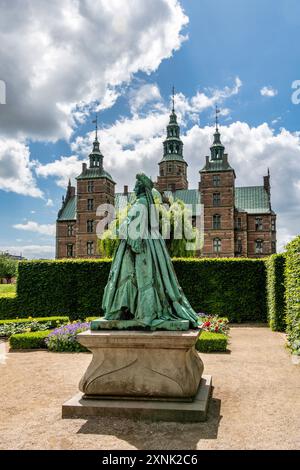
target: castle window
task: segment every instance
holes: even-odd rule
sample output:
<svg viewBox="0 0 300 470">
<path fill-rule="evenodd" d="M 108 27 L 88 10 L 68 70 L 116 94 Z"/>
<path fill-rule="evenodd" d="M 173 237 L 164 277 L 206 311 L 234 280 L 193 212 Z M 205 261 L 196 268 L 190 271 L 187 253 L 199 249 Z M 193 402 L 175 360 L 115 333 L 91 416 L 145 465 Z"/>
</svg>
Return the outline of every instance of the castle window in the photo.
<svg viewBox="0 0 300 470">
<path fill-rule="evenodd" d="M 171 173 L 172 171 L 172 165 L 168 165 L 168 172 Z"/>
<path fill-rule="evenodd" d="M 213 186 L 216 187 L 220 186 L 220 175 L 213 175 Z"/>
<path fill-rule="evenodd" d="M 272 231 L 276 231 L 276 221 L 277 220 L 273 219 L 271 221 L 271 229 Z"/>
<path fill-rule="evenodd" d="M 218 238 L 214 238 L 213 241 L 213 251 L 216 253 L 220 253 L 221 251 L 221 240 Z"/>
<path fill-rule="evenodd" d="M 277 242 L 273 241 L 271 242 L 272 252 L 272 253 L 276 253 L 276 243 Z"/>
<path fill-rule="evenodd" d="M 74 227 L 73 224 L 68 224 L 67 229 L 67 234 L 68 236 L 72 236 L 74 235 L 73 228 Z"/>
<path fill-rule="evenodd" d="M 242 241 L 240 237 L 239 239 L 238 237 L 237 242 L 236 248 L 237 254 L 241 254 L 242 252 Z"/>
<path fill-rule="evenodd" d="M 162 168 L 160 171 L 160 175 L 163 176 L 164 176 L 164 171 Z"/>
<path fill-rule="evenodd" d="M 94 225 L 94 224 L 93 220 L 88 220 L 87 223 L 87 233 L 93 233 Z"/>
<path fill-rule="evenodd" d="M 72 244 L 68 244 L 67 247 L 67 257 L 74 257 L 74 245 Z"/>
<path fill-rule="evenodd" d="M 241 221 L 241 217 L 238 217 L 236 220 L 236 229 L 241 230 L 242 226 Z"/>
<path fill-rule="evenodd" d="M 258 231 L 263 230 L 262 218 L 260 217 L 256 217 L 255 220 L 255 230 Z"/>
<path fill-rule="evenodd" d="M 214 215 L 213 216 L 213 229 L 220 229 L 221 227 L 221 216 L 217 214 L 216 214 Z"/>
<path fill-rule="evenodd" d="M 87 255 L 93 255 L 94 253 L 94 242 L 92 241 L 88 241 L 87 244 Z"/>
<path fill-rule="evenodd" d="M 255 241 L 255 253 L 258 254 L 262 254 L 263 252 L 263 241 L 259 239 Z"/>
<path fill-rule="evenodd" d="M 93 210 L 94 208 L 94 200 L 92 199 L 88 199 L 87 202 L 87 209 L 89 210 Z"/>
<path fill-rule="evenodd" d="M 221 201 L 220 194 L 221 193 L 213 193 L 213 206 L 220 206 Z"/>
<path fill-rule="evenodd" d="M 92 193 L 94 190 L 94 182 L 92 181 L 88 181 L 87 187 L 87 191 L 90 193 Z"/>
</svg>

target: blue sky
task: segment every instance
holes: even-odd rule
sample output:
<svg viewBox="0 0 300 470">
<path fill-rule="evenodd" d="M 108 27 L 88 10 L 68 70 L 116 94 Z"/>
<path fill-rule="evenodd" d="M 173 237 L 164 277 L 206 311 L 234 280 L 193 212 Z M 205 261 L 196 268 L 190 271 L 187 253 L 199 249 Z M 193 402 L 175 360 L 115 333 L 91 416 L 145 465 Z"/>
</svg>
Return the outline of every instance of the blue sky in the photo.
<svg viewBox="0 0 300 470">
<path fill-rule="evenodd" d="M 293 0 L 215 0 L 152 0 L 151 5 L 145 0 L 114 1 L 108 9 L 103 0 L 82 0 L 79 11 L 72 0 L 53 1 L 50 8 L 46 1 L 30 0 L 34 13 L 34 29 L 30 10 L 21 12 L 20 2 L 1 5 L 0 34 L 0 79 L 6 83 L 6 104 L 0 104 L 0 248 L 29 257 L 52 257 L 54 253 L 54 225 L 67 179 L 75 177 L 88 153 L 93 135 L 91 122 L 97 108 L 99 113 L 101 147 L 105 157 L 104 166 L 113 175 L 119 190 L 126 184 L 132 185 L 135 172 L 142 169 L 155 178 L 162 149 L 161 144 L 168 118 L 171 85 L 176 87 L 176 108 L 182 128 L 186 159 L 189 164 L 190 187 L 197 187 L 198 173 L 208 152 L 212 133 L 214 107 L 217 103 L 222 110 L 221 131 L 230 161 L 237 174 L 237 185 L 262 185 L 262 177 L 270 166 L 273 208 L 278 214 L 278 243 L 280 248 L 292 237 L 300 232 L 300 104 L 292 104 L 292 82 L 300 80 L 299 55 L 300 2 Z"/>
</svg>

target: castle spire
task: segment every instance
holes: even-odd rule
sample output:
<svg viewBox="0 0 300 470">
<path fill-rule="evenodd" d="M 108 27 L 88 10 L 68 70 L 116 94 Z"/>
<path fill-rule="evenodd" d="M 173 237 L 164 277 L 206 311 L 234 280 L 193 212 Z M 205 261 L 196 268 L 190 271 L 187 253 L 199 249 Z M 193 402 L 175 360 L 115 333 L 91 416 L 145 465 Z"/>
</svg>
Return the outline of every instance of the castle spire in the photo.
<svg viewBox="0 0 300 470">
<path fill-rule="evenodd" d="M 173 84 L 172 91 L 172 113 L 175 114 L 175 88 Z"/>
<path fill-rule="evenodd" d="M 96 115 L 95 119 L 91 122 L 95 124 L 95 142 L 98 142 L 98 115 L 96 112 Z"/>
</svg>

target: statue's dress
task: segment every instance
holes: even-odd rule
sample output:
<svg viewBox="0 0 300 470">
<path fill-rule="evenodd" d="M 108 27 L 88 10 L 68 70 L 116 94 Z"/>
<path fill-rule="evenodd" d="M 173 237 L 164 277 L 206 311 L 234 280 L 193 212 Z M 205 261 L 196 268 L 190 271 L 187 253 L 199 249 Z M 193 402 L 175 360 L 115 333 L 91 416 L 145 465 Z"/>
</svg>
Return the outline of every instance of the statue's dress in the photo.
<svg viewBox="0 0 300 470">
<path fill-rule="evenodd" d="M 156 228 L 155 237 L 133 239 L 128 236 L 121 240 L 112 263 L 108 281 L 105 289 L 102 303 L 105 319 L 110 320 L 122 319 L 123 311 L 127 309 L 141 326 L 155 326 L 166 320 L 190 320 L 190 327 L 197 327 L 197 316 L 184 294 L 179 284 L 164 240 Z M 129 229 L 131 224 L 137 219 L 137 205 L 141 204 L 148 214 L 147 223 L 149 228 L 150 210 L 150 205 L 154 203 L 151 191 L 147 190 L 144 194 L 138 196 L 121 227 Z"/>
</svg>

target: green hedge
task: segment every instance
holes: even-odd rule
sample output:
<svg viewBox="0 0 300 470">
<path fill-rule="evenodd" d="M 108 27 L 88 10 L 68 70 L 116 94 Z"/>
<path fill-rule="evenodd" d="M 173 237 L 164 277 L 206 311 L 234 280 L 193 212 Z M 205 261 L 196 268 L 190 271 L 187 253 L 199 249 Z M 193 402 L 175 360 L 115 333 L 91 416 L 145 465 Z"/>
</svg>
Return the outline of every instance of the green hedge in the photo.
<svg viewBox="0 0 300 470">
<path fill-rule="evenodd" d="M 45 331 L 32 332 L 15 334 L 10 337 L 9 342 L 11 349 L 42 349 L 46 348 L 45 339 L 48 335 L 51 330 L 43 330 Z"/>
<path fill-rule="evenodd" d="M 287 312 L 286 316 L 288 339 L 292 351 L 300 355 L 300 236 L 299 236 L 287 245 L 285 277 L 286 297 L 286 304 Z"/>
<path fill-rule="evenodd" d="M 196 344 L 196 349 L 201 352 L 225 352 L 227 348 L 228 341 L 228 337 L 226 335 L 219 333 L 215 333 L 204 331 L 200 334 L 200 336 Z"/>
<path fill-rule="evenodd" d="M 43 324 L 44 323 L 50 323 L 50 327 L 52 328 L 56 327 L 58 323 L 60 324 L 69 322 L 69 317 L 63 316 L 52 316 L 50 317 L 44 317 L 24 318 L 8 319 L 4 320 L 0 320 L 0 325 L 9 324 L 20 324 L 36 322 Z"/>
<path fill-rule="evenodd" d="M 17 289 L 17 293 L 19 304 L 19 315 L 36 317 L 41 311 L 46 315 L 60 315 L 67 316 L 73 319 L 83 318 L 87 316 L 99 316 L 101 312 L 101 303 L 103 291 L 107 281 L 111 262 L 108 260 L 58 260 L 54 261 L 24 261 L 19 263 L 19 267 Z"/>
<path fill-rule="evenodd" d="M 16 297 L 2 297 L 1 295 L 0 300 L 0 318 L 3 319 L 16 318 L 14 317 L 18 316 L 19 309 L 18 305 L 18 301 Z"/>
<path fill-rule="evenodd" d="M 284 282 L 285 260 L 285 254 L 276 254 L 269 257 L 266 262 L 267 268 L 267 290 L 268 312 L 268 320 L 270 328 L 274 331 L 285 331 L 286 327 L 286 323 L 285 316 L 286 312 L 285 303 L 285 287 Z"/>
<path fill-rule="evenodd" d="M 266 269 L 264 260 L 252 259 L 206 259 L 174 259 L 174 266 L 181 285 L 186 295 L 196 312 L 202 312 L 228 318 L 230 322 L 243 322 L 252 321 L 265 322 L 267 318 L 266 293 Z"/>
<path fill-rule="evenodd" d="M 72 320 L 101 315 L 101 304 L 103 292 L 109 273 L 111 261 L 107 259 L 95 260 L 76 260 L 36 261 L 23 261 L 19 263 L 19 267 L 17 287 L 17 312 L 3 314 L 0 305 L 0 318 L 6 318 L 20 316 L 39 316 L 41 311 L 46 316 L 58 315 L 67 316 Z M 180 283 L 184 291 L 195 310 L 227 317 L 232 322 L 258 321 L 263 322 L 267 320 L 266 290 L 266 269 L 264 260 L 250 259 L 226 259 L 174 259 L 174 266 Z"/>
</svg>

